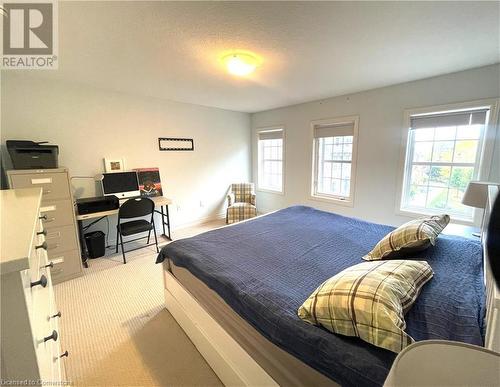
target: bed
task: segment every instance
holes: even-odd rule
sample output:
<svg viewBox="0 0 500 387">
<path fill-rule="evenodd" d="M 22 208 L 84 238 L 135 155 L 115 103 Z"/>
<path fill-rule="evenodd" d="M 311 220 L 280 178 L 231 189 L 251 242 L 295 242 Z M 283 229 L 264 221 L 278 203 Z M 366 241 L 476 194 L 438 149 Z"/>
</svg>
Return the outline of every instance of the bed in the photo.
<svg viewBox="0 0 500 387">
<path fill-rule="evenodd" d="M 164 265 L 166 303 L 168 308 L 225 384 L 268 385 L 382 385 L 395 357 L 394 353 L 368 344 L 358 339 L 333 334 L 304 322 L 297 317 L 297 309 L 319 284 L 342 270 L 357 263 L 392 227 L 372 223 L 300 206 L 294 206 L 271 214 L 174 242 L 164 247 L 156 260 Z M 435 246 L 408 259 L 426 259 L 434 269 L 435 276 L 424 288 L 417 301 L 406 316 L 407 331 L 415 340 L 436 339 L 454 340 L 479 345 L 484 345 L 485 328 L 484 321 L 486 303 L 481 242 L 443 234 Z"/>
</svg>

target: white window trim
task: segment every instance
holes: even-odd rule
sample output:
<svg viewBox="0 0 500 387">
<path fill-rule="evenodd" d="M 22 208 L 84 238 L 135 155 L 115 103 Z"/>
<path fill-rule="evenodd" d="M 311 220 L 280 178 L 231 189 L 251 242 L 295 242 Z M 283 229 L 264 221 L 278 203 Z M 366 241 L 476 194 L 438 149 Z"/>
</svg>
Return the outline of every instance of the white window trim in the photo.
<svg viewBox="0 0 500 387">
<path fill-rule="evenodd" d="M 286 131 L 284 125 L 277 125 L 273 126 L 260 127 L 256 129 L 256 145 L 257 150 L 256 154 L 257 158 L 257 174 L 256 178 L 257 182 L 256 187 L 256 191 L 261 192 L 274 194 L 281 195 L 285 195 L 285 169 L 286 147 Z M 261 167 L 260 163 L 259 154 L 260 150 L 259 141 L 259 134 L 263 132 L 272 131 L 275 130 L 282 130 L 282 190 L 274 190 L 266 188 L 261 188 L 259 181 L 259 172 Z"/>
<path fill-rule="evenodd" d="M 317 201 L 326 202 L 349 207 L 354 207 L 357 170 L 357 159 L 359 124 L 359 115 L 347 116 L 323 119 L 311 121 L 310 128 L 310 137 L 312 145 L 312 150 L 310 182 L 310 199 Z M 316 153 L 317 155 L 316 143 L 314 135 L 315 127 L 319 125 L 337 124 L 341 124 L 344 123 L 354 123 L 353 136 L 351 167 L 350 194 L 349 198 L 331 195 L 323 195 L 315 193 L 315 188 L 317 173 Z"/>
<path fill-rule="evenodd" d="M 473 101 L 408 109 L 404 109 L 404 121 L 402 134 L 399 171 L 397 185 L 398 193 L 396 203 L 396 214 L 412 218 L 416 218 L 425 215 L 423 212 L 415 212 L 401 209 L 401 205 L 403 200 L 405 172 L 409 131 L 411 124 L 411 116 L 422 114 L 443 112 L 453 110 L 465 110 L 485 107 L 490 110 L 489 120 L 484 130 L 483 140 L 481 144 L 479 165 L 477 179 L 480 180 L 489 180 L 489 174 L 491 169 L 496 133 L 500 103 L 500 99 L 482 99 Z M 483 211 L 484 210 L 473 208 L 473 220 L 468 220 L 452 215 L 452 222 L 467 225 L 480 225 Z M 435 212 L 430 211 L 426 214 L 435 214 Z"/>
</svg>

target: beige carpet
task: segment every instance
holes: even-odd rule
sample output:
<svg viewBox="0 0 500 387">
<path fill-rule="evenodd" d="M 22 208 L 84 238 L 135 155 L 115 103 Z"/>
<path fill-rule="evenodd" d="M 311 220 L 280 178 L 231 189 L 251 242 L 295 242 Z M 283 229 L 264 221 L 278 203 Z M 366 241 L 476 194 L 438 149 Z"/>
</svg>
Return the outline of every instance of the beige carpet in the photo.
<svg viewBox="0 0 500 387">
<path fill-rule="evenodd" d="M 68 380 L 83 386 L 208 386 L 223 385 L 164 306 L 161 265 L 155 265 L 156 251 L 150 247 L 127 254 L 127 265 L 121 263 L 121 254 L 115 255 L 113 249 L 111 255 L 90 261 L 90 268 L 85 270 L 84 276 L 55 286 L 56 301 L 62 313 L 61 324 L 61 342 L 63 351 L 68 349 L 69 357 L 64 360 Z M 199 233 L 224 224 L 219 221 L 183 230 L 174 234 L 174 239 Z"/>
</svg>

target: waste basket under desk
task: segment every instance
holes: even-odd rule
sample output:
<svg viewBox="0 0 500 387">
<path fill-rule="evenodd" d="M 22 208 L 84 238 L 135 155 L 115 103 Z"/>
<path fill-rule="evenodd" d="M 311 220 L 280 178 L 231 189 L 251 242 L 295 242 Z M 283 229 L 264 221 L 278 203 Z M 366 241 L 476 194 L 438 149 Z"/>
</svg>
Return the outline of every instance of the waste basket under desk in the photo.
<svg viewBox="0 0 500 387">
<path fill-rule="evenodd" d="M 81 248 L 81 257 L 84 267 L 88 267 L 88 254 L 84 239 L 84 232 L 83 221 L 94 219 L 93 224 L 108 216 L 118 214 L 118 209 L 104 211 L 81 215 L 77 213 L 76 207 L 75 206 L 76 221 L 77 219 L 79 237 Z M 169 205 L 172 204 L 172 199 L 162 196 L 148 198 L 154 202 L 155 206 L 155 212 L 161 216 L 161 223 L 163 232 L 162 235 L 171 241 L 171 234 L 169 212 Z"/>
</svg>

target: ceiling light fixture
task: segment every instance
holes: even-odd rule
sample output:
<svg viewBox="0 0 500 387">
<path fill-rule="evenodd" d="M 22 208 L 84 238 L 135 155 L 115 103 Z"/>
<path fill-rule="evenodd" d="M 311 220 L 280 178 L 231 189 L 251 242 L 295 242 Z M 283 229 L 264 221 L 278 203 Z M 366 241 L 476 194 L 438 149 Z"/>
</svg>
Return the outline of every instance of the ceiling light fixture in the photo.
<svg viewBox="0 0 500 387">
<path fill-rule="evenodd" d="M 227 55 L 222 58 L 224 62 L 229 73 L 238 76 L 245 76 L 251 73 L 255 70 L 259 63 L 258 59 L 254 56 L 250 54 L 246 53 L 234 53 Z"/>
</svg>

